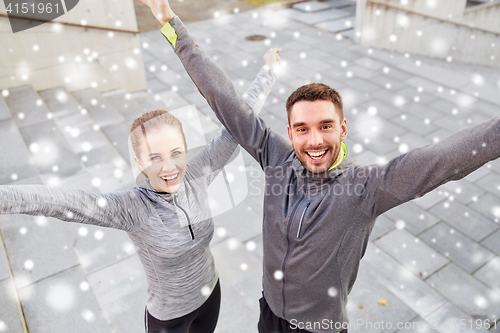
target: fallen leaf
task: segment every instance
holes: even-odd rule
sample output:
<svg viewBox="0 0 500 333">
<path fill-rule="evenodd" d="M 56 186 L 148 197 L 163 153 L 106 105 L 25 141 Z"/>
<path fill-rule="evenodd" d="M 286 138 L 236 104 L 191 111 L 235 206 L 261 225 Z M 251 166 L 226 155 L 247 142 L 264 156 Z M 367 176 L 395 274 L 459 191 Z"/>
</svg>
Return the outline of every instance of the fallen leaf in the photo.
<svg viewBox="0 0 500 333">
<path fill-rule="evenodd" d="M 384 306 L 388 304 L 388 300 L 384 298 L 380 298 L 378 301 L 378 302 L 380 305 L 384 305 Z"/>
</svg>

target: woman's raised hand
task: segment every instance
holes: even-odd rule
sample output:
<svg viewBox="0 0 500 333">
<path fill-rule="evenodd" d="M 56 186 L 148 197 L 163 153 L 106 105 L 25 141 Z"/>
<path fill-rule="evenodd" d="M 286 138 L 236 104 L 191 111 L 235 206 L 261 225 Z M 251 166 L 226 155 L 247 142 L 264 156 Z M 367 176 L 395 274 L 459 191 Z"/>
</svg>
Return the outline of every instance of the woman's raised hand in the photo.
<svg viewBox="0 0 500 333">
<path fill-rule="evenodd" d="M 162 26 L 171 20 L 175 15 L 175 14 L 170 7 L 168 0 L 139 0 L 143 3 L 148 6 L 151 10 L 156 19 L 159 21 Z"/>
<path fill-rule="evenodd" d="M 266 64 L 274 68 L 279 65 L 282 63 L 278 54 L 281 50 L 280 48 L 272 48 L 267 51 L 267 52 L 263 57 Z"/>
</svg>

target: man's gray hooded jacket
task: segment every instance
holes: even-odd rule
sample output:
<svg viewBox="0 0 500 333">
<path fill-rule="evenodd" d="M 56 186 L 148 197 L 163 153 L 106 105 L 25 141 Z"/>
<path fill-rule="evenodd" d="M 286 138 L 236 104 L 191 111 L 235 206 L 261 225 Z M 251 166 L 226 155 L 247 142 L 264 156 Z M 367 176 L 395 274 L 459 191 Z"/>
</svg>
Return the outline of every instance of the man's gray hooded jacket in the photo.
<svg viewBox="0 0 500 333">
<path fill-rule="evenodd" d="M 320 328 L 308 329 L 313 332 L 338 332 L 340 326 L 348 320 L 346 311 L 347 297 L 352 288 L 376 218 L 391 208 L 423 195 L 448 181 L 460 179 L 489 161 L 500 157 L 500 122 L 499 118 L 462 130 L 438 143 L 415 149 L 395 158 L 385 165 L 356 166 L 347 158 L 337 167 L 323 174 L 315 175 L 307 171 L 298 160 L 290 143 L 267 126 L 264 121 L 253 113 L 222 69 L 209 58 L 188 33 L 179 18 L 175 17 L 169 22 L 177 34 L 175 50 L 191 78 L 223 124 L 243 148 L 249 152 L 264 170 L 266 183 L 265 188 L 263 234 L 264 254 L 264 271 L 263 282 L 264 296 L 274 314 L 292 323 L 319 323 Z"/>
</svg>

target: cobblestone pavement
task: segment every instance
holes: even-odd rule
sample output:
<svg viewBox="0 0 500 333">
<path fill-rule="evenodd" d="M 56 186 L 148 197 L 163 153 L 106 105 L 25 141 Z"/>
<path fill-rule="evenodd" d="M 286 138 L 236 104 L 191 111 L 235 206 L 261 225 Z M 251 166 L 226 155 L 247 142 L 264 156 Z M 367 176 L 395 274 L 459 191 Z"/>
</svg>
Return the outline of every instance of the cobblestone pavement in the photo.
<svg viewBox="0 0 500 333">
<path fill-rule="evenodd" d="M 459 129 L 500 116 L 499 72 L 489 68 L 364 48 L 349 39 L 354 32 L 344 23 L 353 17 L 353 3 L 335 0 L 327 3 L 332 7 L 315 13 L 305 13 L 292 8 L 275 11 L 258 9 L 187 24 L 200 44 L 225 70 L 241 91 L 246 89 L 263 63 L 262 56 L 270 46 L 282 47 L 283 73 L 265 104 L 261 117 L 275 130 L 286 136 L 285 100 L 292 91 L 302 84 L 319 81 L 338 89 L 343 96 L 345 113 L 349 126 L 347 145 L 359 164 L 383 163 L 408 150 L 441 140 Z M 500 316 L 500 163 L 497 159 L 462 180 L 446 184 L 423 197 L 396 208 L 381 216 L 375 225 L 357 280 L 349 297 L 348 310 L 352 324 L 362 324 L 348 332 L 486 332 L 485 323 L 497 321 Z M 24 318 L 31 332 L 142 332 L 145 299 L 145 281 L 140 263 L 126 234 L 114 230 L 63 223 L 55 220 L 24 216 L 0 216 L 2 243 L 0 257 L 0 332 L 21 332 Z M 0 97 L 0 125 L 2 154 L 11 157 L 0 163 L 0 183 L 52 183 L 55 174 L 59 175 L 59 185 L 102 192 L 132 187 L 127 147 L 121 144 L 127 133 L 127 124 L 135 115 L 131 111 L 162 107 L 168 110 L 194 103 L 199 110 L 200 122 L 208 138 L 221 126 L 190 80 L 170 47 L 157 30 L 140 35 L 150 92 L 128 95 L 121 91 L 101 95 L 92 90 L 67 94 L 72 108 L 85 107 L 89 113 L 24 124 L 19 119 L 19 112 L 29 113 L 28 102 L 43 99 L 43 107 L 55 114 L 65 110 L 54 97 L 60 90 L 36 92 L 28 87 L 11 89 L 8 97 Z M 217 332 L 256 332 L 262 272 L 262 194 L 257 185 L 236 208 L 216 217 L 216 231 L 212 246 L 222 285 L 222 308 Z M 30 143 L 41 138 L 54 143 L 61 153 L 48 167 L 38 161 Z M 96 150 L 88 157 L 100 161 L 120 161 L 123 174 L 116 175 L 116 165 L 100 163 L 82 165 L 79 140 L 88 140 Z M 247 183 L 263 184 L 263 174 L 248 154 L 243 154 Z M 64 130 L 65 126 L 79 128 L 86 138 L 75 138 Z M 100 112 L 89 102 L 94 98 L 107 105 L 106 112 Z M 267 36 L 265 41 L 249 41 L 244 38 L 256 34 Z M 92 124 L 101 124 L 98 131 L 89 130 Z M 54 164 L 61 166 L 57 173 L 49 167 Z M 378 304 L 381 298 L 387 299 L 387 305 Z M 406 324 L 406 328 L 397 328 L 398 323 Z"/>
</svg>

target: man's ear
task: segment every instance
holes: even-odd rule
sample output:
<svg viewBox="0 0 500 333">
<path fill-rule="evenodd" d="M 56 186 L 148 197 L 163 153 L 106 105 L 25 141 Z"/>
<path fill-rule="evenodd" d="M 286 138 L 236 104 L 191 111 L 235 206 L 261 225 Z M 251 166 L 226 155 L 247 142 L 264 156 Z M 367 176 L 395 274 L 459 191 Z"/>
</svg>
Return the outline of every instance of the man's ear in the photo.
<svg viewBox="0 0 500 333">
<path fill-rule="evenodd" d="M 287 125 L 287 133 L 291 143 L 293 144 L 292 137 L 292 131 L 289 125 Z"/>
<path fill-rule="evenodd" d="M 341 124 L 341 141 L 344 141 L 347 135 L 347 120 L 344 118 L 343 122 Z"/>
</svg>

